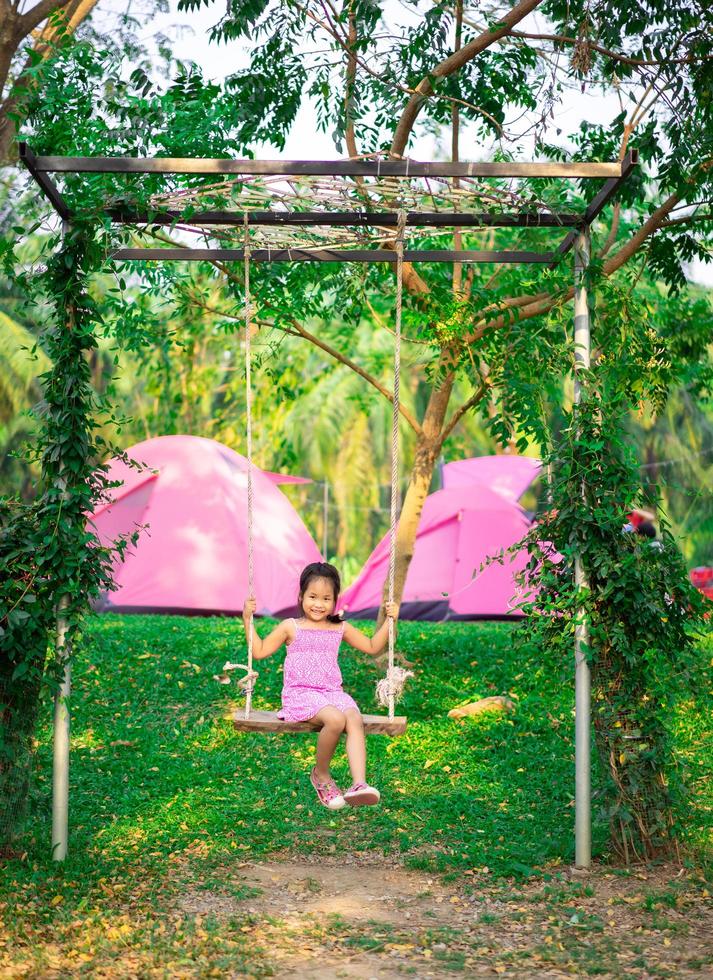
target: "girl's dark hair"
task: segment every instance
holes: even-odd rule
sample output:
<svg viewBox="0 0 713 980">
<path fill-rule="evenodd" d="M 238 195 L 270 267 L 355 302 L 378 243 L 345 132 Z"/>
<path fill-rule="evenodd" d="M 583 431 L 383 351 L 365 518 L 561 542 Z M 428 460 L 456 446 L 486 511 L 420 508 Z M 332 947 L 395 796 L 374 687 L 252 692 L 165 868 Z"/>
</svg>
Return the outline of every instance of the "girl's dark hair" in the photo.
<svg viewBox="0 0 713 980">
<path fill-rule="evenodd" d="M 298 604 L 301 610 L 303 597 L 309 585 L 313 580 L 321 578 L 326 580 L 332 584 L 334 595 L 335 607 L 338 598 L 341 586 L 340 578 L 338 570 L 332 564 L 321 562 L 314 562 L 307 566 L 300 575 Z M 338 615 L 331 615 L 327 617 L 327 621 L 334 623 L 342 623 L 342 617 Z"/>
</svg>

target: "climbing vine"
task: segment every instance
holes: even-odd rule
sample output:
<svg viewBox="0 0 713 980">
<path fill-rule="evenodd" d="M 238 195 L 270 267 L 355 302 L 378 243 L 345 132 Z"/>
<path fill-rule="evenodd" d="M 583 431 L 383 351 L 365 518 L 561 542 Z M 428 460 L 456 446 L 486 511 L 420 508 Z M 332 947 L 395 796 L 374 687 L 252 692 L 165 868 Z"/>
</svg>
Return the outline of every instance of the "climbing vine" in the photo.
<svg viewBox="0 0 713 980">
<path fill-rule="evenodd" d="M 662 514 L 659 541 L 624 532 L 628 513 L 636 506 L 656 507 L 656 501 L 642 499 L 640 468 L 626 432 L 626 418 L 645 399 L 662 406 L 674 377 L 687 366 L 679 360 L 661 325 L 651 322 L 648 308 L 626 290 L 601 281 L 594 267 L 590 282 L 591 297 L 596 300 L 592 321 L 593 369 L 581 373 L 582 404 L 559 405 L 559 427 L 549 433 L 542 422 L 543 397 L 533 397 L 532 378 L 519 371 L 517 357 L 509 361 L 507 406 L 525 432 L 538 439 L 548 482 L 546 511 L 528 534 L 529 562 L 525 584 L 527 618 L 519 640 L 536 644 L 543 663 L 568 686 L 573 687 L 575 626 L 586 621 L 588 632 L 586 654 L 591 667 L 594 737 L 600 765 L 595 796 L 609 828 L 610 849 L 626 862 L 676 852 L 679 828 L 674 825 L 674 798 L 683 793 L 686 780 L 673 746 L 674 719 L 693 691 L 704 692 L 706 669 L 695 643 L 702 620 L 702 599 L 689 583 L 684 560 Z M 545 372 L 564 365 L 570 310 L 563 309 L 540 334 L 539 354 Z M 704 339 L 688 338 L 700 356 L 698 384 L 705 387 L 711 379 Z M 578 590 L 574 578 L 574 556 L 580 557 L 587 585 Z M 502 415 L 493 424 L 506 425 Z"/>
<path fill-rule="evenodd" d="M 100 315 L 88 291 L 88 279 L 102 261 L 103 250 L 95 230 L 89 223 L 72 225 L 48 261 L 46 270 L 32 286 L 34 298 L 49 302 L 53 319 L 43 341 L 53 367 L 41 377 L 43 400 L 36 411 L 40 425 L 38 443 L 35 450 L 41 466 L 41 484 L 31 505 L 5 500 L 0 505 L 0 765 L 0 846 L 9 844 L 21 821 L 30 769 L 28 762 L 44 679 L 54 688 L 61 678 L 64 665 L 50 654 L 58 617 L 65 621 L 70 649 L 91 599 L 112 586 L 110 572 L 113 549 L 102 546 L 87 524 L 87 517 L 109 488 L 101 461 L 109 449 L 97 433 L 97 419 L 101 409 L 91 385 L 88 353 L 96 346 L 95 329 Z M 121 554 L 127 542 L 121 541 L 116 544 Z"/>
</svg>

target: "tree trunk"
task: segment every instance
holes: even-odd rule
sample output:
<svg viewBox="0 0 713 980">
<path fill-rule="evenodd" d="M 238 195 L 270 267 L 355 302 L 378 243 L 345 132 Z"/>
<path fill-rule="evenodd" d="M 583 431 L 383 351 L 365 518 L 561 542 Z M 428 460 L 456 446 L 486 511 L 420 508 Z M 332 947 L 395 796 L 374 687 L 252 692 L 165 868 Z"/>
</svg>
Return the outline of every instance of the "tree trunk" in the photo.
<svg viewBox="0 0 713 980">
<path fill-rule="evenodd" d="M 4 89 L 9 75 L 13 57 L 17 49 L 17 41 L 16 12 L 3 4 L 0 8 L 0 15 L 2 19 L 0 26 L 0 94 Z"/>
<path fill-rule="evenodd" d="M 395 554 L 394 600 L 401 603 L 406 578 L 413 555 L 417 533 L 425 500 L 428 494 L 435 466 L 441 451 L 445 418 L 454 381 L 454 375 L 449 373 L 440 387 L 432 390 L 424 418 L 422 432 L 418 438 L 411 478 L 402 506 L 397 526 Z M 387 576 L 382 595 L 382 607 L 379 612 L 378 623 L 382 623 L 384 616 L 384 603 L 388 600 L 389 584 Z"/>
<path fill-rule="evenodd" d="M 0 36 L 0 94 L 7 87 L 6 95 L 0 106 L 0 165 L 13 165 L 17 157 L 16 137 L 18 121 L 14 114 L 22 115 L 22 107 L 34 85 L 38 84 L 37 76 L 29 73 L 33 61 L 29 56 L 14 82 L 8 82 L 10 64 L 26 36 L 4 32 Z M 32 45 L 34 53 L 44 59 L 65 39 L 74 33 L 79 25 L 89 16 L 98 0 L 73 0 L 64 3 L 59 0 L 52 12 L 64 6 L 65 18 L 60 25 L 48 20 L 43 28 L 31 36 L 37 38 Z"/>
</svg>

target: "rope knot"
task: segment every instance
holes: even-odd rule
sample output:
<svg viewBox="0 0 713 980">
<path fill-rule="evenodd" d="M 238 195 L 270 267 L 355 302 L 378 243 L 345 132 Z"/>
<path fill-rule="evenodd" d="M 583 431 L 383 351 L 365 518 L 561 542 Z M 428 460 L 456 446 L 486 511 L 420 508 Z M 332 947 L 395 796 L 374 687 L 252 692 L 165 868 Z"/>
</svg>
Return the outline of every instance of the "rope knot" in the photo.
<svg viewBox="0 0 713 980">
<path fill-rule="evenodd" d="M 414 673 L 398 666 L 390 666 L 385 677 L 381 678 L 376 685 L 376 697 L 379 704 L 383 707 L 388 707 L 392 700 L 397 703 L 402 699 L 407 679 L 414 677 Z"/>
<path fill-rule="evenodd" d="M 397 242 L 403 249 L 403 245 L 405 237 L 405 230 L 407 223 L 408 216 L 405 209 L 399 209 L 397 213 Z"/>
<path fill-rule="evenodd" d="M 252 692 L 255 680 L 259 677 L 259 674 L 244 664 L 236 664 L 229 661 L 223 665 L 223 673 L 220 675 L 214 675 L 214 679 L 223 684 L 229 684 L 231 679 L 229 673 L 235 670 L 241 670 L 245 671 L 245 675 L 236 682 L 238 687 L 247 694 Z"/>
</svg>

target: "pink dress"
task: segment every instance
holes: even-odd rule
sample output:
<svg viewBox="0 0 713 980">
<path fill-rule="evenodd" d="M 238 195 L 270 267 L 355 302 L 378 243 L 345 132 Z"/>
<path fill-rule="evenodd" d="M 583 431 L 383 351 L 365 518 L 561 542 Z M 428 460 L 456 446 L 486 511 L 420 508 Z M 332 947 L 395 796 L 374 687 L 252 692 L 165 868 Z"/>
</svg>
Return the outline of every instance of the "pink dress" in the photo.
<svg viewBox="0 0 713 980">
<path fill-rule="evenodd" d="M 301 626 L 293 620 L 295 627 L 295 638 L 287 647 L 287 655 L 284 663 L 282 707 L 278 717 L 288 721 L 303 721 L 311 718 L 326 706 L 333 706 L 342 711 L 351 709 L 360 710 L 355 702 L 342 688 L 342 676 L 338 664 L 338 655 L 344 629 L 344 623 L 337 628 L 313 628 Z"/>
</svg>

